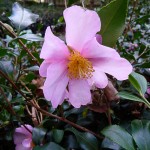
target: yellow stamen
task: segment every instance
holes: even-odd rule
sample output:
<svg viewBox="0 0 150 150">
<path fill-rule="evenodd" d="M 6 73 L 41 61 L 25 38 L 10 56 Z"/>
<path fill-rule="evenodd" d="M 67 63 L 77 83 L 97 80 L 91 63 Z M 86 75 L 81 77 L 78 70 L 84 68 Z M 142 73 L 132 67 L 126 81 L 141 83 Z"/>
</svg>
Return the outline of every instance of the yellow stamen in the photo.
<svg viewBox="0 0 150 150">
<path fill-rule="evenodd" d="M 74 79 L 72 78 L 76 79 L 80 79 L 78 78 L 82 79 L 85 78 L 85 79 L 93 77 L 92 76 L 92 72 L 94 72 L 94 70 L 91 62 L 85 58 L 81 56 L 79 52 L 71 49 L 70 48 L 69 46 L 70 53 L 68 67 L 68 74 L 69 78 Z"/>
</svg>

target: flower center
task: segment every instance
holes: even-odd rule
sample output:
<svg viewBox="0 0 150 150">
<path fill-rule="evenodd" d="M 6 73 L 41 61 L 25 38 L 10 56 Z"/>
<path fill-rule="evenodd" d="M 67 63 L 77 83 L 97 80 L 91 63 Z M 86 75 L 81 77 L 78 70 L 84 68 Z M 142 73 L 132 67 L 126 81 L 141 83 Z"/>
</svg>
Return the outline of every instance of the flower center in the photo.
<svg viewBox="0 0 150 150">
<path fill-rule="evenodd" d="M 91 62 L 86 59 L 87 58 L 82 57 L 78 51 L 73 50 L 69 48 L 70 52 L 68 67 L 68 74 L 69 78 L 73 79 L 72 78 L 78 79 L 81 78 L 83 79 L 84 77 L 85 79 L 93 77 L 92 76 L 92 72 L 94 72 L 94 70 Z"/>
</svg>

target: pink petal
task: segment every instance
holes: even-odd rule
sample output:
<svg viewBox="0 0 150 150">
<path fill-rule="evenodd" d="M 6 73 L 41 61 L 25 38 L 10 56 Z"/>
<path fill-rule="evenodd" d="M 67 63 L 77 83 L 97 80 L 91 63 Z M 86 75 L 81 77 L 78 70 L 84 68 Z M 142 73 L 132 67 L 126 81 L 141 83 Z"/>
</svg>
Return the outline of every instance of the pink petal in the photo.
<svg viewBox="0 0 150 150">
<path fill-rule="evenodd" d="M 50 101 L 51 101 L 53 107 L 55 108 L 60 104 L 63 102 L 65 95 L 66 89 L 69 79 L 67 76 L 66 65 L 64 62 L 60 62 L 62 63 L 58 63 L 52 64 L 50 65 L 47 71 L 47 76 L 46 81 L 45 81 L 43 90 L 45 98 Z"/>
<path fill-rule="evenodd" d="M 27 138 L 28 137 L 24 134 L 15 132 L 13 137 L 14 141 L 15 144 L 19 144 L 22 143 L 23 140 Z"/>
<path fill-rule="evenodd" d="M 31 147 L 31 145 L 32 139 L 30 138 L 26 138 L 28 139 L 24 139 L 22 142 L 22 145 L 27 148 Z"/>
<path fill-rule="evenodd" d="M 98 67 L 100 71 L 107 73 L 113 76 L 119 80 L 124 80 L 128 79 L 128 75 L 132 72 L 132 67 L 131 65 L 126 59 L 122 58 L 117 59 L 109 57 L 110 58 L 103 58 L 92 60 L 93 66 Z"/>
<path fill-rule="evenodd" d="M 21 144 L 17 145 L 16 144 L 16 149 L 14 150 L 32 150 L 32 148 L 27 148 L 25 147 Z"/>
<path fill-rule="evenodd" d="M 64 14 L 64 18 L 66 23 L 66 39 L 67 45 L 71 46 L 72 48 L 81 52 L 82 49 L 85 43 L 92 39 L 100 29 L 101 23 L 100 24 L 100 19 L 98 15 L 95 11 L 88 10 L 84 10 L 82 7 L 78 6 L 73 6 L 66 9 L 65 10 L 63 14 Z"/>
<path fill-rule="evenodd" d="M 25 125 L 26 126 L 26 128 L 22 124 L 21 127 L 18 128 L 16 128 L 15 133 L 20 133 L 25 135 L 29 137 L 33 135 L 27 129 L 29 129 L 32 133 L 33 127 L 29 125 Z M 28 128 L 26 129 L 26 128 Z"/>
<path fill-rule="evenodd" d="M 104 46 L 98 43 L 96 37 L 94 38 L 85 44 L 85 45 L 82 51 L 82 56 L 84 56 L 86 58 L 93 58 L 91 59 L 96 58 L 107 57 L 120 58 L 119 54 L 116 52 L 116 50 L 109 47 Z"/>
<path fill-rule="evenodd" d="M 69 54 L 68 48 L 67 47 L 64 42 L 54 35 L 51 30 L 50 27 L 47 27 L 45 34 L 45 40 L 41 51 L 40 58 L 47 59 L 54 61 L 60 60 L 66 58 Z"/>
<path fill-rule="evenodd" d="M 93 73 L 93 77 L 91 78 L 93 81 L 95 86 L 99 88 L 105 88 L 106 87 L 108 83 L 108 79 L 105 73 L 101 72 L 98 68 L 95 67 L 94 69 L 95 71 Z"/>
<path fill-rule="evenodd" d="M 40 66 L 39 71 L 40 76 L 45 77 L 47 76 L 47 70 L 50 64 L 50 62 L 46 60 L 44 60 Z"/>
<path fill-rule="evenodd" d="M 72 79 L 74 80 L 70 80 L 69 83 L 69 101 L 73 106 L 77 108 L 81 107 L 81 105 L 85 105 L 91 102 L 91 98 L 90 87 L 87 80 L 77 79 Z"/>
</svg>

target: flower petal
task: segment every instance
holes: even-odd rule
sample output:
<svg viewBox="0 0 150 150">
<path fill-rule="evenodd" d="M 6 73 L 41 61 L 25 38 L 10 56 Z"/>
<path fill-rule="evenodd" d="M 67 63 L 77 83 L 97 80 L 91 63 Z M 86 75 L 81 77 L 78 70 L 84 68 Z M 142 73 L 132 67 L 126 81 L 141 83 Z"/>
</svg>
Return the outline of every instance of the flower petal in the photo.
<svg viewBox="0 0 150 150">
<path fill-rule="evenodd" d="M 43 46 L 41 51 L 40 58 L 47 59 L 55 61 L 60 60 L 66 58 L 69 54 L 69 53 L 68 49 L 64 42 L 54 35 L 51 30 L 50 27 L 47 27 L 45 34 L 45 38 Z"/>
<path fill-rule="evenodd" d="M 74 80 L 70 80 L 69 83 L 69 101 L 73 106 L 77 108 L 81 107 L 81 105 L 85 105 L 91 102 L 91 98 L 90 87 L 87 80 L 77 79 L 72 79 Z"/>
<path fill-rule="evenodd" d="M 120 58 L 119 54 L 116 52 L 116 50 L 109 47 L 104 46 L 98 43 L 96 37 L 94 38 L 85 44 L 85 45 L 82 51 L 81 55 L 85 57 L 86 58 L 92 58 L 90 59 L 96 58 L 107 57 Z"/>
<path fill-rule="evenodd" d="M 45 81 L 43 90 L 45 98 L 50 101 L 51 101 L 53 107 L 55 108 L 60 104 L 62 103 L 65 97 L 66 88 L 69 80 L 68 76 L 67 78 L 66 64 L 62 62 L 60 63 L 51 64 L 48 68 L 47 72 L 47 76 L 46 81 Z"/>
<path fill-rule="evenodd" d="M 15 133 L 20 133 L 25 135 L 29 137 L 31 137 L 33 135 L 28 130 L 30 130 L 32 133 L 33 127 L 32 126 L 28 125 L 27 124 L 23 126 L 22 124 L 21 127 L 18 128 L 16 128 Z M 24 126 L 26 126 L 26 128 Z M 26 129 L 26 128 L 28 128 Z M 28 129 L 28 130 L 27 129 Z"/>
<path fill-rule="evenodd" d="M 13 137 L 15 145 L 16 144 L 21 144 L 23 140 L 27 138 L 27 136 L 21 133 L 17 133 L 15 132 Z"/>
<path fill-rule="evenodd" d="M 95 71 L 94 70 L 93 75 L 91 79 L 93 80 L 95 86 L 99 88 L 105 88 L 108 84 L 108 79 L 105 73 L 100 71 L 99 69 L 95 67 L 94 69 Z"/>
<path fill-rule="evenodd" d="M 65 10 L 63 14 L 64 14 L 64 18 L 66 23 L 66 39 L 67 45 L 68 45 L 74 49 L 80 51 L 80 53 L 82 49 L 84 45 L 84 44 L 93 38 L 94 38 L 97 32 L 100 31 L 100 25 L 101 27 L 100 19 L 98 15 L 95 11 L 88 10 L 84 10 L 82 7 L 78 6 L 73 6 L 66 9 Z"/>
<path fill-rule="evenodd" d="M 93 66 L 98 67 L 100 71 L 107 73 L 113 76 L 119 80 L 124 80 L 128 79 L 128 75 L 132 72 L 132 66 L 126 59 L 122 58 L 117 59 L 113 58 L 99 58 L 101 59 L 97 59 L 93 60 L 95 59 L 92 60 Z"/>
<path fill-rule="evenodd" d="M 45 77 L 47 76 L 47 70 L 50 64 L 50 62 L 46 60 L 44 60 L 40 66 L 39 71 L 40 76 Z"/>
<path fill-rule="evenodd" d="M 21 144 L 17 145 L 16 146 L 16 150 L 32 150 L 32 148 L 27 148 L 25 147 Z"/>
<path fill-rule="evenodd" d="M 24 139 L 22 142 L 22 145 L 27 148 L 30 148 L 31 146 L 32 139 L 30 138 L 26 138 L 28 139 Z"/>
</svg>

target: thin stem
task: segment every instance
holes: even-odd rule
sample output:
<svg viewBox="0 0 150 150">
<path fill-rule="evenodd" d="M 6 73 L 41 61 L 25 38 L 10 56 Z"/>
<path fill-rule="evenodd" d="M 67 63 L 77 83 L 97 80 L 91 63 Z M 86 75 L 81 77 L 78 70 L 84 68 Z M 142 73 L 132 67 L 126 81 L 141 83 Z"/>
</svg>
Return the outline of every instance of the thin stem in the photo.
<svg viewBox="0 0 150 150">
<path fill-rule="evenodd" d="M 150 104 L 141 92 L 140 95 L 144 101 L 145 103 L 148 107 L 149 108 L 150 108 Z"/>
<path fill-rule="evenodd" d="M 9 101 L 6 96 L 2 88 L 0 86 L 0 91 L 4 98 L 4 99 L 8 105 L 10 110 L 11 111 L 13 115 L 15 115 L 20 122 L 22 122 L 21 118 L 19 117 L 13 109 L 10 102 Z M 26 129 L 27 130 L 32 134 L 32 133 L 23 123 L 23 125 Z"/>
<path fill-rule="evenodd" d="M 85 10 L 85 3 L 84 5 L 85 0 L 81 0 L 82 6 Z"/>
<path fill-rule="evenodd" d="M 2 72 L 0 70 L 0 75 L 1 75 L 10 82 L 15 89 L 23 96 L 26 100 L 27 105 L 33 106 L 34 107 L 43 114 L 47 116 L 49 116 L 60 120 L 64 122 L 69 124 L 74 127 L 84 131 L 87 132 L 91 133 L 92 134 L 98 138 L 101 139 L 103 139 L 103 137 L 86 128 L 83 127 L 72 122 L 63 117 L 60 117 L 51 113 L 48 112 L 42 109 L 31 101 L 28 100 L 31 100 L 27 98 L 20 90 L 13 82 L 13 80 L 12 82 L 10 78 L 9 80 L 9 77 Z"/>
<path fill-rule="evenodd" d="M 148 47 L 146 47 L 143 51 L 136 59 L 136 61 L 134 61 L 131 63 L 132 65 L 136 62 L 138 62 L 138 61 L 141 57 L 142 56 L 144 55 L 147 50 Z"/>
<path fill-rule="evenodd" d="M 38 66 L 40 66 L 40 64 L 36 58 L 34 57 L 30 51 L 19 38 L 18 41 L 19 43 L 23 48 L 29 55 Z M 17 38 L 17 35 L 14 33 L 16 32 L 14 32 L 10 29 L 2 22 L 0 20 L 0 25 L 6 29 L 14 38 Z"/>
<path fill-rule="evenodd" d="M 63 117 L 58 116 L 50 113 L 44 110 L 39 107 L 38 108 L 35 104 L 30 101 L 31 102 L 27 102 L 27 104 L 32 106 L 36 108 L 38 110 L 43 114 L 47 116 L 49 116 L 60 120 L 64 122 L 69 124 L 74 127 L 84 131 L 87 132 L 91 133 L 92 134 L 98 138 L 101 139 L 103 139 L 103 137 L 88 129 L 74 123 L 70 121 Z"/>
<path fill-rule="evenodd" d="M 20 94 L 24 97 L 26 101 L 27 101 L 31 100 L 27 98 L 24 94 L 15 84 L 9 77 L 0 70 L 0 75 L 2 76 L 9 81 L 9 82 Z"/>
<path fill-rule="evenodd" d="M 65 8 L 67 8 L 67 0 L 64 0 Z"/>
</svg>

